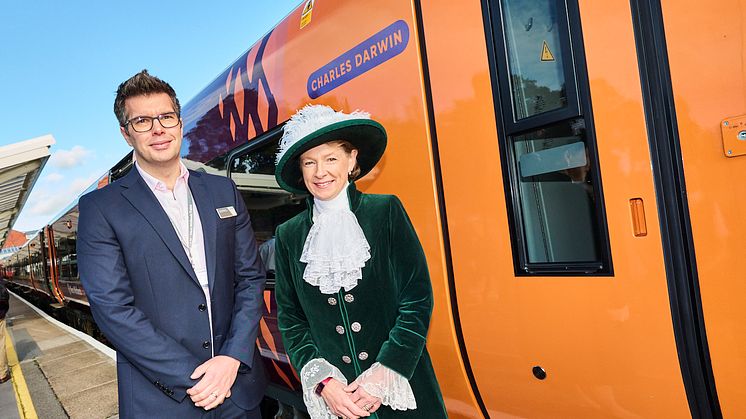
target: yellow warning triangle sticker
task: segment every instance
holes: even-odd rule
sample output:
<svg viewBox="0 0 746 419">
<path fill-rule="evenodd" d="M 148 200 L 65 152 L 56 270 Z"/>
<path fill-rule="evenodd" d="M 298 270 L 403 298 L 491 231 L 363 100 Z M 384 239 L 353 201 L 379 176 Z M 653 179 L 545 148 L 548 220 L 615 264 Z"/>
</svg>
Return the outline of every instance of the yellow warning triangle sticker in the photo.
<svg viewBox="0 0 746 419">
<path fill-rule="evenodd" d="M 312 16 L 312 11 L 314 4 L 315 0 L 307 0 L 303 8 L 301 18 L 300 25 L 301 30 L 310 23 Z"/>
<path fill-rule="evenodd" d="M 555 59 L 551 51 L 550 50 L 546 41 L 543 41 L 543 43 L 541 55 L 541 61 L 555 61 Z"/>
</svg>

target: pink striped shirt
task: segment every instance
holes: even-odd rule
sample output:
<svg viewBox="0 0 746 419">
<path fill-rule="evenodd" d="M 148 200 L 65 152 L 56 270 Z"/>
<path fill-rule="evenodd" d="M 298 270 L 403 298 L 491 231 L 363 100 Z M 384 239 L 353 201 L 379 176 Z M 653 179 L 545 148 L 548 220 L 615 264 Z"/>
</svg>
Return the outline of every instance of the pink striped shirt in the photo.
<svg viewBox="0 0 746 419">
<path fill-rule="evenodd" d="M 189 172 L 180 160 L 180 173 L 175 183 L 173 190 L 169 190 L 165 184 L 145 171 L 135 161 L 135 166 L 143 179 L 153 193 L 170 220 L 178 236 L 186 254 L 191 256 L 190 261 L 204 294 L 210 322 L 210 332 L 212 341 L 212 325 L 211 302 L 209 290 L 203 230 L 196 204 L 193 204 L 193 236 L 191 242 L 191 250 L 189 246 L 188 203 L 188 196 L 190 192 L 188 184 Z"/>
</svg>

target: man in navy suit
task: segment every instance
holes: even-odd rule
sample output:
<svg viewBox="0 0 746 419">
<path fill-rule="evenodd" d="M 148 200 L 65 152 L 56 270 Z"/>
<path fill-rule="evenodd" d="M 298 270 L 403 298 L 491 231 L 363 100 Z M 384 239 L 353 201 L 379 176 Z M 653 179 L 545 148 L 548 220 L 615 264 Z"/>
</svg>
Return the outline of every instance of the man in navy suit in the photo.
<svg viewBox="0 0 746 419">
<path fill-rule="evenodd" d="M 143 71 L 119 85 L 114 108 L 124 140 L 134 149 L 135 167 L 121 180 L 84 196 L 79 201 L 79 226 L 77 248 L 79 271 L 97 324 L 117 350 L 119 409 L 121 418 L 260 418 L 259 407 L 266 385 L 266 379 L 255 343 L 260 320 L 265 272 L 260 259 L 246 207 L 233 182 L 227 178 L 187 170 L 180 158 L 182 127 L 179 102 L 171 85 Z"/>
</svg>

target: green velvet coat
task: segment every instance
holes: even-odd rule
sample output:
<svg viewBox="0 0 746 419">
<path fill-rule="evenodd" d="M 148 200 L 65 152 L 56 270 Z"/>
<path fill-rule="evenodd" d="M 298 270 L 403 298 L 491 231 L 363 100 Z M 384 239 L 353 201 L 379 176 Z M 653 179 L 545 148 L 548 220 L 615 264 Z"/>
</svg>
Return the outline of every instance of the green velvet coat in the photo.
<svg viewBox="0 0 746 419">
<path fill-rule="evenodd" d="M 321 358 L 336 366 L 350 382 L 377 361 L 407 378 L 413 390 L 417 405 L 416 410 L 394 411 L 384 405 L 371 417 L 386 418 L 447 418 L 442 396 L 425 345 L 432 308 L 432 290 L 424 252 L 401 202 L 396 196 L 361 194 L 351 183 L 347 190 L 351 209 L 356 216 L 370 247 L 371 258 L 367 261 L 357 286 L 348 292 L 342 289 L 336 294 L 322 294 L 318 288 L 305 282 L 303 278 L 305 264 L 299 261 L 312 221 L 313 200 L 309 199 L 308 209 L 278 227 L 276 235 L 276 294 L 279 328 L 291 362 L 298 372 L 312 359 Z M 351 327 L 355 321 L 361 326 L 356 333 Z M 337 333 L 338 326 L 344 327 L 343 333 Z"/>
</svg>

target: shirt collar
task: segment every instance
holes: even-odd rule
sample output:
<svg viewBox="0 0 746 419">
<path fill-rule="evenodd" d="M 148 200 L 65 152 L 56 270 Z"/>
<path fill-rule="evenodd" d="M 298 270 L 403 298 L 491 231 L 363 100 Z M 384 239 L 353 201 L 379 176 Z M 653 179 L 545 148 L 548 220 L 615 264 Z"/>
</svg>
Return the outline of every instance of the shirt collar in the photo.
<svg viewBox="0 0 746 419">
<path fill-rule="evenodd" d="M 322 213 L 329 211 L 350 211 L 349 200 L 347 193 L 347 189 L 350 183 L 346 183 L 343 189 L 338 194 L 338 195 L 330 200 L 320 200 L 314 197 L 313 212 L 313 218 Z"/>
<path fill-rule="evenodd" d="M 168 189 L 164 183 L 146 172 L 145 170 L 140 167 L 137 161 L 135 161 L 135 166 L 141 176 L 145 182 L 151 190 L 161 192 L 168 191 Z M 182 179 L 186 185 L 188 184 L 189 172 L 181 160 L 179 161 L 180 173 L 178 177 L 177 177 L 175 185 L 179 183 Z"/>
</svg>

